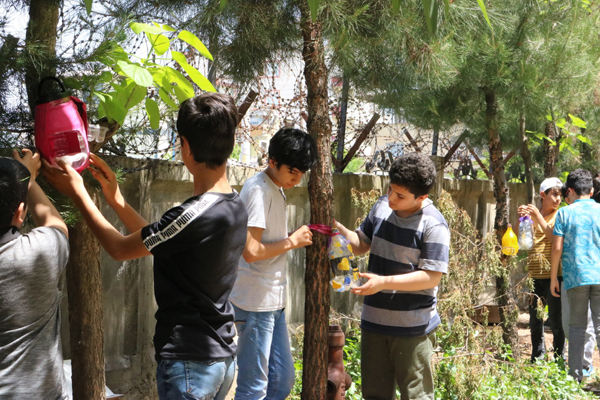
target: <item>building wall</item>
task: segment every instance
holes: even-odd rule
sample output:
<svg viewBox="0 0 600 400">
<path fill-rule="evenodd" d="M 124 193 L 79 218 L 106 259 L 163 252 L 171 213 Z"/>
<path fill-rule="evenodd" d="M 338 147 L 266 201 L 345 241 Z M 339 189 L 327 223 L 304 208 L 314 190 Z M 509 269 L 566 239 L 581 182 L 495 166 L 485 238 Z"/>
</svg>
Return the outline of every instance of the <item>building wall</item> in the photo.
<svg viewBox="0 0 600 400">
<path fill-rule="evenodd" d="M 116 393 L 127 394 L 126 399 L 156 398 L 154 350 L 152 343 L 155 322 L 154 315 L 156 308 L 153 291 L 152 257 L 122 263 L 112 260 L 106 253 L 101 252 L 104 299 L 103 315 L 107 386 Z M 126 200 L 150 222 L 158 220 L 165 211 L 187 199 L 193 192 L 192 177 L 182 164 L 158 161 L 145 168 L 144 161 L 117 157 L 106 157 L 110 164 L 130 171 L 121 187 Z M 465 208 L 482 233 L 492 228 L 494 204 L 491 181 L 447 180 L 438 181 L 435 191 L 439 192 L 442 187 L 451 194 L 460 207 Z M 383 195 L 387 189 L 388 177 L 360 174 L 334 174 L 334 218 L 349 227 L 354 226 L 362 211 L 352 207 L 350 194 L 352 187 L 364 193 L 377 188 Z M 302 324 L 304 316 L 304 278 L 305 250 L 296 250 L 288 253 L 288 306 L 286 311 L 290 329 Z M 300 185 L 287 191 L 288 229 L 292 230 L 310 222 L 310 211 L 308 199 L 308 176 L 304 176 Z M 331 292 L 331 306 L 346 315 L 360 317 L 361 300 L 349 293 Z M 236 167 L 228 169 L 228 178 L 232 186 L 239 191 L 246 179 L 258 171 L 253 169 Z M 67 297 L 62 303 L 62 333 L 65 358 L 70 358 Z M 523 202 L 526 193 L 524 185 L 511 185 L 511 216 L 515 217 L 517 205 Z M 123 234 L 127 232 L 114 213 L 106 204 L 102 204 L 101 211 Z"/>
</svg>

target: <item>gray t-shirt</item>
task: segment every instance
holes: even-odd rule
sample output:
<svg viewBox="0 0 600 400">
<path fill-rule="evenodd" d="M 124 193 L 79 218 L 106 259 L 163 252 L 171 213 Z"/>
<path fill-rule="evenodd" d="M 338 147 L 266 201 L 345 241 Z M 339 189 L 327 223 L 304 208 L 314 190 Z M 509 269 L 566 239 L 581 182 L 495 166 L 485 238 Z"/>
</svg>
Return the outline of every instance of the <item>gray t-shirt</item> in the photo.
<svg viewBox="0 0 600 400">
<path fill-rule="evenodd" d="M 60 319 L 59 306 L 62 295 L 61 275 L 68 260 L 69 252 L 68 240 L 62 231 L 51 227 L 40 227 L 22 235 L 14 228 L 0 232 L 0 399 L 6 400 L 19 399 L 46 399 L 50 400 L 63 399 L 66 395 L 60 332 Z"/>
<path fill-rule="evenodd" d="M 267 311 L 273 311 L 285 308 L 286 302 L 286 252 L 270 259 L 247 263 L 242 256 L 240 260 L 237 278 L 230 299 L 233 304 L 246 311 L 258 312 Z M 240 196 L 246 207 L 248 215 L 248 227 L 256 227 L 264 229 L 260 243 L 272 243 L 288 238 L 285 196 L 281 188 L 274 183 L 265 172 L 260 172 L 246 181 L 241 191 Z"/>
</svg>

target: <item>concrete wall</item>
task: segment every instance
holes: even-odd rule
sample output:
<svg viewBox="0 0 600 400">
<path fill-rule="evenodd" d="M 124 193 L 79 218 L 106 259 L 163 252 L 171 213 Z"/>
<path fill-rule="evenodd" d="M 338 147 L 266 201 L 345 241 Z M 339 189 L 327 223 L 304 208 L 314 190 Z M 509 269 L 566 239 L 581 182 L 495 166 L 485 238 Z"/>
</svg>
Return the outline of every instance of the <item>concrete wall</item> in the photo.
<svg viewBox="0 0 600 400">
<path fill-rule="evenodd" d="M 156 398 L 154 350 L 152 343 L 155 322 L 154 315 L 156 308 L 153 292 L 152 258 L 148 257 L 138 260 L 120 263 L 113 260 L 103 251 L 101 255 L 104 297 L 104 330 L 107 386 L 116 393 L 124 393 L 129 400 Z M 157 221 L 165 211 L 190 197 L 193 191 L 192 177 L 181 163 L 157 162 L 148 165 L 146 161 L 116 157 L 107 157 L 107 161 L 114 167 L 119 166 L 127 172 L 121 188 L 127 201 L 149 221 Z M 466 209 L 477 227 L 484 232 L 493 227 L 494 200 L 491 183 L 487 181 L 451 180 L 439 180 L 435 192 L 443 188 L 451 193 L 460 206 Z M 354 226 L 357 219 L 362 216 L 362 211 L 351 206 L 350 190 L 354 188 L 362 192 L 377 188 L 383 195 L 387 188 L 388 179 L 384 176 L 341 174 L 335 174 L 333 178 L 334 190 L 334 217 L 348 227 Z M 296 250 L 288 253 L 288 306 L 286 311 L 289 324 L 292 329 L 302 323 L 304 316 L 304 278 L 305 250 Z M 310 211 L 307 192 L 308 176 L 304 176 L 300 185 L 287 191 L 288 229 L 292 230 L 310 222 Z M 331 292 L 331 304 L 333 308 L 347 315 L 359 317 L 361 305 L 359 299 L 349 293 Z M 232 186 L 239 191 L 245 180 L 258 171 L 236 167 L 228 170 L 228 178 Z M 70 358 L 67 297 L 62 304 L 63 320 L 62 333 L 65 358 Z M 525 186 L 511 185 L 511 216 L 515 216 L 516 206 L 524 201 Z M 100 211 L 123 233 L 127 232 L 112 210 L 104 203 Z M 439 158 L 434 162 L 441 163 Z"/>
</svg>

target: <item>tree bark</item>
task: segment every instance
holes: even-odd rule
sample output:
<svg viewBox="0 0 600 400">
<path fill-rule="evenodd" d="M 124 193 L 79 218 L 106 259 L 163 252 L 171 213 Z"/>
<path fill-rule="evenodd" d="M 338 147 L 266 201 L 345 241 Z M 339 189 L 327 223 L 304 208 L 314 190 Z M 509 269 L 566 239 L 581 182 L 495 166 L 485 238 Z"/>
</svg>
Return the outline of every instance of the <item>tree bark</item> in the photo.
<svg viewBox="0 0 600 400">
<path fill-rule="evenodd" d="M 311 214 L 311 222 L 331 225 L 333 213 L 333 195 L 331 165 L 331 139 L 332 125 L 329 116 L 327 80 L 329 75 L 326 66 L 321 24 L 311 22 L 310 12 L 307 4 L 304 0 L 301 4 L 301 26 L 303 37 L 303 45 L 302 54 L 304 62 L 304 73 L 307 89 L 307 108 L 308 112 L 307 129 L 316 142 L 318 151 L 318 162 L 311 170 L 309 182 L 309 194 Z M 305 304 L 305 328 L 303 355 L 302 400 L 326 399 L 327 389 L 328 323 L 329 317 L 329 275 L 326 239 L 323 235 L 314 235 L 313 246 L 307 246 L 305 284 L 306 293 Z"/>
<path fill-rule="evenodd" d="M 100 256 L 100 245 L 84 221 L 79 221 L 73 227 L 69 228 L 70 258 L 67 268 L 67 282 L 70 328 L 70 341 L 72 361 L 73 400 L 99 400 L 105 398 L 105 368 L 103 346 L 103 298 Z M 94 189 L 88 187 L 88 191 L 98 206 L 98 194 Z"/>
<path fill-rule="evenodd" d="M 337 152 L 335 162 L 335 168 L 336 172 L 341 173 L 346 166 L 342 166 L 344 158 L 345 136 L 346 132 L 347 110 L 348 101 L 349 93 L 349 79 L 345 76 L 343 77 L 342 90 L 341 107 L 339 120 L 338 125 L 338 137 Z"/>
<path fill-rule="evenodd" d="M 534 179 L 532 165 L 532 158 L 531 153 L 528 147 L 529 140 L 526 133 L 525 122 L 525 114 L 521 113 L 519 120 L 520 144 L 520 153 L 524 163 L 525 173 L 526 177 L 527 197 L 527 204 L 534 204 L 535 194 Z"/>
<path fill-rule="evenodd" d="M 57 30 L 59 16 L 60 0 L 30 0 L 29 17 L 30 17 L 26 33 L 26 48 L 29 53 L 28 62 L 25 68 L 25 75 L 26 87 L 28 95 L 28 102 L 33 116 L 37 99 L 37 89 L 39 81 L 46 76 L 55 74 L 55 69 Z"/>
<path fill-rule="evenodd" d="M 545 122 L 544 133 L 551 139 L 557 144 L 553 144 L 546 140 L 544 140 L 544 177 L 549 178 L 557 175 L 558 169 L 556 164 L 558 161 L 558 155 L 560 150 L 560 146 L 558 142 L 560 140 L 560 136 L 555 125 L 553 121 Z M 554 113 L 552 113 L 553 117 L 554 120 Z"/>
<path fill-rule="evenodd" d="M 506 179 L 504 167 L 502 144 L 500 140 L 498 129 L 497 103 L 494 90 L 488 89 L 484 89 L 486 105 L 486 127 L 489 137 L 490 169 L 493 177 L 494 185 L 494 196 L 496 200 L 496 211 L 494 225 L 498 242 L 501 246 L 503 236 L 507 229 L 508 223 L 508 207 L 509 191 Z M 510 320 L 506 317 L 517 307 L 510 290 L 509 291 L 510 283 L 509 278 L 502 276 L 496 276 L 496 290 L 503 332 L 503 339 L 504 343 L 510 345 L 514 355 L 518 358 L 517 347 L 518 333 L 515 322 Z M 502 262 L 505 267 L 508 267 L 508 261 L 507 256 L 502 255 Z"/>
</svg>

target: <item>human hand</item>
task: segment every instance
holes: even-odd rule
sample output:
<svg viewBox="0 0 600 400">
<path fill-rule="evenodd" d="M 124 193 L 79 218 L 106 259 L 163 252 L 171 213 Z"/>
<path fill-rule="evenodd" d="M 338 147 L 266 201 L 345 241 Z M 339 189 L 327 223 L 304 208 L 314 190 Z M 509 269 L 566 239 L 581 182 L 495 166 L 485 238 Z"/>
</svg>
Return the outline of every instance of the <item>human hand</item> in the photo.
<svg viewBox="0 0 600 400">
<path fill-rule="evenodd" d="M 41 158 L 39 153 L 34 154 L 31 150 L 27 149 L 22 149 L 23 157 L 21 157 L 16 149 L 13 149 L 12 152 L 14 159 L 18 161 L 26 167 L 29 171 L 31 176 L 30 183 L 35 181 L 38 175 L 38 173 L 41 167 Z"/>
<path fill-rule="evenodd" d="M 59 159 L 57 162 L 60 168 L 53 167 L 46 160 L 42 160 L 43 167 L 41 171 L 48 182 L 61 193 L 73 199 L 79 196 L 86 191 L 81 175 L 74 169 L 63 161 Z"/>
<path fill-rule="evenodd" d="M 557 278 L 552 278 L 551 281 L 550 286 L 551 294 L 555 297 L 560 297 L 560 285 Z"/>
<path fill-rule="evenodd" d="M 538 208 L 532 204 L 530 204 L 525 206 L 526 213 L 525 215 L 531 216 L 530 217 L 534 222 L 539 223 L 543 220 L 543 216 L 541 214 Z"/>
<path fill-rule="evenodd" d="M 114 204 L 123 199 L 118 184 L 116 175 L 103 159 L 94 154 L 90 154 L 90 163 L 91 165 L 88 169 L 96 180 L 101 184 L 104 196 L 108 204 Z"/>
<path fill-rule="evenodd" d="M 307 246 L 312 244 L 312 240 L 313 234 L 311 230 L 305 225 L 302 226 L 295 231 L 289 237 L 293 244 L 294 248 L 298 248 Z"/>
<path fill-rule="evenodd" d="M 383 285 L 385 277 L 376 274 L 370 273 L 359 273 L 359 276 L 369 280 L 359 287 L 351 288 L 351 293 L 359 295 L 371 295 L 379 292 L 383 289 Z"/>
</svg>

